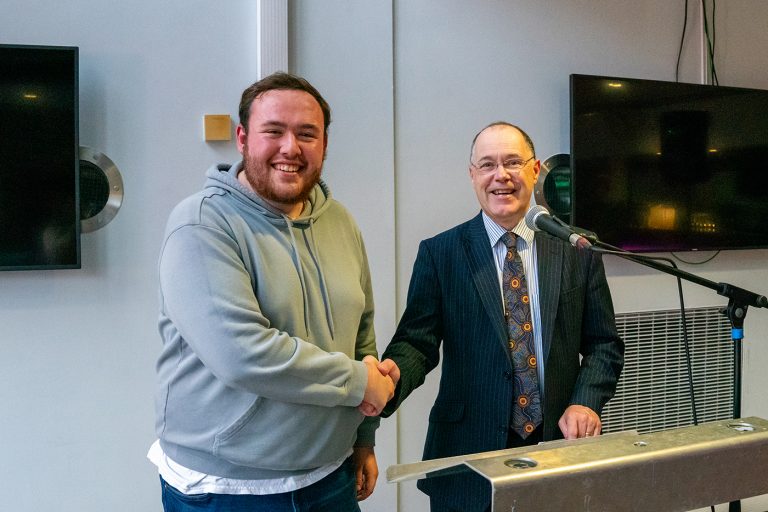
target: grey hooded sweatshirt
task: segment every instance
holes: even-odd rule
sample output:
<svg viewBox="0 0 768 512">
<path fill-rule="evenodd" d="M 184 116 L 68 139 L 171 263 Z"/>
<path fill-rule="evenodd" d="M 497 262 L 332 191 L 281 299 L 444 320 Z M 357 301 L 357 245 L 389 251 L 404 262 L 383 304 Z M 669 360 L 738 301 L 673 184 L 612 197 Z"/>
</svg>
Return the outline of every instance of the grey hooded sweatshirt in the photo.
<svg viewBox="0 0 768 512">
<path fill-rule="evenodd" d="M 367 369 L 360 359 L 376 353 L 373 323 L 373 300 L 367 258 L 359 229 L 346 209 L 333 199 L 323 181 L 314 187 L 302 217 L 290 220 L 236 180 L 242 162 L 215 166 L 208 170 L 204 190 L 178 204 L 169 218 L 159 264 L 161 313 L 158 326 L 164 343 L 157 365 L 156 431 L 165 454 L 178 463 L 204 473 L 230 478 L 257 479 L 300 475 L 345 457 L 354 445 L 373 446 L 378 419 L 365 418 L 356 408 L 362 401 L 367 382 Z"/>
</svg>

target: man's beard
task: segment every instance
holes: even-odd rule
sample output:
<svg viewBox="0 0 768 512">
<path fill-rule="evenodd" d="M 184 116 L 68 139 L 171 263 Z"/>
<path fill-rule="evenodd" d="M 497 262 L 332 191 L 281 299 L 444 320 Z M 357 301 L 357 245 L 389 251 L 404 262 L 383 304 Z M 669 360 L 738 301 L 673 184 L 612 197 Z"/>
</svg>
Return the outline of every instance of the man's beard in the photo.
<svg viewBox="0 0 768 512">
<path fill-rule="evenodd" d="M 274 172 L 267 164 L 260 162 L 255 162 L 249 158 L 247 144 L 243 149 L 243 161 L 242 168 L 248 182 L 259 196 L 271 202 L 289 205 L 304 203 L 309 197 L 314 187 L 320 181 L 320 169 L 313 171 L 306 169 L 302 171 L 308 178 L 301 189 L 289 192 L 276 190 L 271 181 Z"/>
</svg>

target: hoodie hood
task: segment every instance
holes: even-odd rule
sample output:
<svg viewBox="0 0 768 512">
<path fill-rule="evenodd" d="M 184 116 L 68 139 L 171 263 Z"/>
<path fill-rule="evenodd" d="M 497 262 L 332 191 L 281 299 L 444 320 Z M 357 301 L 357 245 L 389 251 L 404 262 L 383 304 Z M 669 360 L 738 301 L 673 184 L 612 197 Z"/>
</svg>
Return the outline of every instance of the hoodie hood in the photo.
<svg viewBox="0 0 768 512">
<path fill-rule="evenodd" d="M 304 226 L 310 224 L 323 214 L 330 204 L 331 194 L 326 184 L 321 179 L 313 188 L 307 201 L 309 204 L 296 219 L 291 219 L 281 211 L 270 204 L 255 192 L 241 183 L 237 177 L 242 168 L 242 160 L 233 164 L 219 163 L 207 169 L 205 187 L 207 189 L 212 187 L 224 189 L 241 201 L 255 208 L 271 222 L 275 224 L 285 224 L 299 226 Z"/>
</svg>

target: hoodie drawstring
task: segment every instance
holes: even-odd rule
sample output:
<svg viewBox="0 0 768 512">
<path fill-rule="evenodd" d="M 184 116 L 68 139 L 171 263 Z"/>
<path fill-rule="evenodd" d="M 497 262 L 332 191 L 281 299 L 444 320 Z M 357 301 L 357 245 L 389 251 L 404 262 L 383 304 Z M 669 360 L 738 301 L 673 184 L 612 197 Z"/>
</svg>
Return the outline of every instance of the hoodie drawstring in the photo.
<svg viewBox="0 0 768 512">
<path fill-rule="evenodd" d="M 319 252 L 319 248 L 316 243 L 313 227 L 315 220 L 313 217 L 310 221 L 309 233 L 312 247 L 311 251 L 311 255 L 318 272 L 320 280 L 321 291 L 325 308 L 326 317 L 332 340 L 335 338 L 334 329 L 334 325 L 332 315 L 332 307 L 323 269 L 320 262 L 321 260 Z M 305 240 L 306 238 L 306 231 L 305 233 Z"/>
<path fill-rule="evenodd" d="M 332 340 L 335 334 L 329 293 L 320 261 L 319 248 L 316 243 L 313 229 L 314 219 L 310 219 L 308 230 L 303 230 L 304 242 L 311 246 L 310 255 L 318 272 L 320 285 L 325 311 L 326 319 Z M 303 302 L 305 332 L 310 333 L 308 298 L 307 288 L 297 242 L 293 230 L 294 225 L 292 221 L 288 216 L 284 216 L 290 234 L 294 264 L 298 274 L 302 290 Z M 311 233 L 307 238 L 307 231 Z"/>
<path fill-rule="evenodd" d="M 293 232 L 293 223 L 289 216 L 283 215 L 284 218 L 287 225 L 291 240 L 291 244 L 293 251 L 293 257 L 294 263 L 299 279 L 302 290 L 304 321 L 304 328 L 305 332 L 309 333 L 308 302 L 308 294 L 299 252 L 295 236 Z"/>
</svg>

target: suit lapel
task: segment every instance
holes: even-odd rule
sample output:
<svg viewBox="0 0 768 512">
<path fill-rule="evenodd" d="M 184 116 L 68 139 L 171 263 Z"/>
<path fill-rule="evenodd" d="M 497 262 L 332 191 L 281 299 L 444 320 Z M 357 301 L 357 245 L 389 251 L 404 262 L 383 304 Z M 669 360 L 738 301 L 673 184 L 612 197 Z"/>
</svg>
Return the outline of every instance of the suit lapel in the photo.
<svg viewBox="0 0 768 512">
<path fill-rule="evenodd" d="M 500 342 L 506 351 L 507 345 L 507 335 L 505 329 L 505 323 L 497 270 L 488 236 L 480 214 L 469 222 L 463 236 L 464 248 L 473 282 Z"/>
<path fill-rule="evenodd" d="M 539 233 L 535 233 L 539 292 L 539 306 L 541 319 L 543 359 L 546 369 L 546 364 L 550 350 L 554 329 L 555 318 L 557 310 L 563 263 L 562 246 L 554 238 Z"/>
</svg>

